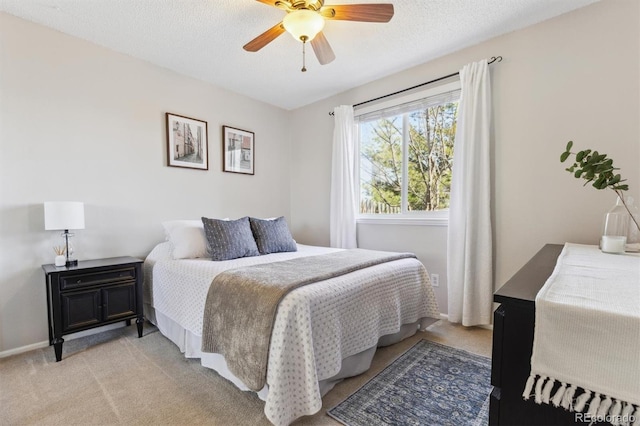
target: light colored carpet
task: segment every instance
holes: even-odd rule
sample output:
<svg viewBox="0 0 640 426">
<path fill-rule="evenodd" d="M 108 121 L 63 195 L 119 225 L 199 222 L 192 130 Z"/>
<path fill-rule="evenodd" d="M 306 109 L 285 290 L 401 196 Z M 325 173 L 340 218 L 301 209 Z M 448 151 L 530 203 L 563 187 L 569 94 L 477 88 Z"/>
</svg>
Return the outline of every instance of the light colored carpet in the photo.
<svg viewBox="0 0 640 426">
<path fill-rule="evenodd" d="M 199 360 L 185 359 L 174 344 L 159 333 L 156 328 L 145 323 L 145 336 L 138 340 L 135 325 L 64 342 L 63 361 L 56 363 L 52 346 L 0 360 L 0 425 L 44 424 L 49 425 L 104 425 L 111 424 L 144 425 L 177 425 L 198 424 L 221 425 L 270 425 L 263 413 L 264 404 L 255 394 L 241 391 L 211 370 L 201 366 Z M 427 330 L 390 347 L 378 349 L 370 370 L 359 376 L 343 381 L 324 397 L 322 410 L 318 413 L 298 420 L 295 425 L 340 425 L 325 414 L 326 409 L 335 405 L 352 393 L 422 338 L 485 356 L 491 355 L 491 331 L 479 328 L 465 328 L 440 320 Z"/>
</svg>

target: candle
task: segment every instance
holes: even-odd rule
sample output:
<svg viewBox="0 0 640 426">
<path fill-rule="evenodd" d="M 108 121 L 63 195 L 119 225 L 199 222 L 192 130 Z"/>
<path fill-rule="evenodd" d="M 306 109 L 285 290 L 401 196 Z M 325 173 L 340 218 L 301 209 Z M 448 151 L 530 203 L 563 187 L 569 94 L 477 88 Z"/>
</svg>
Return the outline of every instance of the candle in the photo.
<svg viewBox="0 0 640 426">
<path fill-rule="evenodd" d="M 620 236 L 602 236 L 601 247 L 602 252 L 607 253 L 624 253 L 626 241 L 626 237 Z"/>
</svg>

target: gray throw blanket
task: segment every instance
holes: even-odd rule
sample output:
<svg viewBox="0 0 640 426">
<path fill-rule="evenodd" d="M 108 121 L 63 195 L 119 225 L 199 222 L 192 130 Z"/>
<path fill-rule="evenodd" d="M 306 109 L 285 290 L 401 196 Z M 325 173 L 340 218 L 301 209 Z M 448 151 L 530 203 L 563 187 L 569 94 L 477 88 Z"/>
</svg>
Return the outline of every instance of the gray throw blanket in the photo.
<svg viewBox="0 0 640 426">
<path fill-rule="evenodd" d="M 278 262 L 250 266 L 225 271 L 215 277 L 210 287 L 205 306 L 203 322 L 202 351 L 223 354 L 229 370 L 249 388 L 255 391 L 262 389 L 266 382 L 266 374 L 271 334 L 279 303 L 287 293 L 301 286 L 329 279 L 371 266 L 404 258 L 415 258 L 415 254 L 385 252 L 359 249 L 353 249 L 322 255 L 299 258 Z"/>
</svg>

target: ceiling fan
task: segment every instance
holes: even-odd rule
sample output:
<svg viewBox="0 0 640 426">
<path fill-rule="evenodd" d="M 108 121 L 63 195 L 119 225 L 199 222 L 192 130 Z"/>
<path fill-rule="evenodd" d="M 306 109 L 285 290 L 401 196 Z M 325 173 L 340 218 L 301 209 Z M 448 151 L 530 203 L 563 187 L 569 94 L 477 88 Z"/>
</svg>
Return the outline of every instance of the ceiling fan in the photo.
<svg viewBox="0 0 640 426">
<path fill-rule="evenodd" d="M 309 41 L 321 65 L 327 64 L 335 60 L 335 54 L 322 31 L 326 20 L 339 20 L 384 23 L 389 21 L 394 15 L 393 4 L 384 4 L 380 3 L 370 4 L 324 5 L 324 0 L 256 0 L 256 1 L 285 10 L 287 14 L 282 21 L 252 40 L 242 47 L 247 51 L 256 52 L 286 31 L 290 33 L 295 39 L 303 43 L 303 67 L 301 71 L 306 71 L 305 62 L 305 44 Z"/>
</svg>

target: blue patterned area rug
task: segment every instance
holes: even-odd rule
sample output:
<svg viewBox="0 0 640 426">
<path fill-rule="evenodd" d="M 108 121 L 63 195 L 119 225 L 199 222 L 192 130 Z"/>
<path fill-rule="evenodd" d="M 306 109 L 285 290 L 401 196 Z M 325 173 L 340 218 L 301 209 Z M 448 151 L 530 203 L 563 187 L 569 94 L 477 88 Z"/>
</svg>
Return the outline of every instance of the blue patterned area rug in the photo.
<svg viewBox="0 0 640 426">
<path fill-rule="evenodd" d="M 491 390 L 490 379 L 491 362 L 488 358 L 426 340 L 421 340 L 353 394 L 327 413 L 332 417 L 347 426 L 403 425 L 488 425 L 489 398 Z"/>
</svg>

